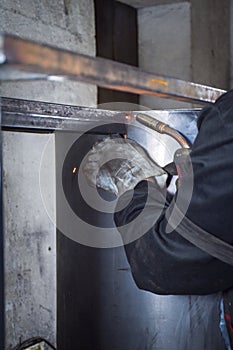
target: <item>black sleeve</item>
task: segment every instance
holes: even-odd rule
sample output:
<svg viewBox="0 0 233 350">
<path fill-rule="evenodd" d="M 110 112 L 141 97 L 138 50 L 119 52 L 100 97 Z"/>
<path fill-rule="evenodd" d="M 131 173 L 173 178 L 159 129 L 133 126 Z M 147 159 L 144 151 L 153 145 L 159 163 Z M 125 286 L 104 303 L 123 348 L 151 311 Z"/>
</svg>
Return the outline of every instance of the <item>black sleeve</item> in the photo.
<svg viewBox="0 0 233 350">
<path fill-rule="evenodd" d="M 210 294 L 233 287 L 233 267 L 209 255 L 186 240 L 174 229 L 170 234 L 166 233 L 167 224 L 166 213 L 169 209 L 170 201 L 159 189 L 146 181 L 143 181 L 136 186 L 133 196 L 131 191 L 127 192 L 119 199 L 114 219 L 125 245 L 125 249 L 135 282 L 139 288 L 158 294 Z M 204 109 L 199 119 L 199 133 L 192 148 L 191 157 L 193 169 L 193 187 L 192 196 L 186 214 L 189 219 L 208 232 L 232 244 L 233 240 L 233 183 L 232 179 L 233 167 L 233 94 L 232 91 L 222 97 L 214 104 Z M 189 183 L 186 179 L 182 179 L 184 188 Z"/>
</svg>

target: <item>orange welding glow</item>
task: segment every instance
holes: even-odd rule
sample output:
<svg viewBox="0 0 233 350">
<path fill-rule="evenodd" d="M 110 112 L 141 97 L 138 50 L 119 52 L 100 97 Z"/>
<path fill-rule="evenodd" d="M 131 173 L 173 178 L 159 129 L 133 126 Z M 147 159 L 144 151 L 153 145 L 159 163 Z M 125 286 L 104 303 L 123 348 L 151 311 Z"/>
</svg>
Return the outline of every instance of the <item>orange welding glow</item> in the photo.
<svg viewBox="0 0 233 350">
<path fill-rule="evenodd" d="M 73 174 L 76 173 L 77 169 L 75 166 L 72 171 Z"/>
<path fill-rule="evenodd" d="M 164 86 L 168 86 L 168 82 L 164 80 L 155 79 L 151 79 L 151 82 L 155 84 L 163 85 Z"/>
</svg>

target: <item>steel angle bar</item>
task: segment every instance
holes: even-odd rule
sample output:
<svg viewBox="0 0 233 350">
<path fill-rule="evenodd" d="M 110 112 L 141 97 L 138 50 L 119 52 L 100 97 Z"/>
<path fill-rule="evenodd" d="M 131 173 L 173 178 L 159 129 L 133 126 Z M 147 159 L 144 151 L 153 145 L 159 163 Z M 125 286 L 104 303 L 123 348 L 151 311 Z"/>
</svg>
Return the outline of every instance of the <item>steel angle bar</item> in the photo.
<svg viewBox="0 0 233 350">
<path fill-rule="evenodd" d="M 17 80 L 20 80 L 20 71 L 22 74 L 22 79 L 33 79 L 33 72 L 36 78 L 43 77 L 50 80 L 54 79 L 62 81 L 65 79 L 70 79 L 98 85 L 106 88 L 140 94 L 144 94 L 188 102 L 204 104 L 209 102 L 213 102 L 226 91 L 220 89 L 195 83 L 146 72 L 136 67 L 97 57 L 93 57 L 37 43 L 6 34 L 2 34 L 0 38 L 0 63 L 2 63 L 2 74 L 0 71 L 0 79 L 14 79 L 14 74 L 6 74 L 6 69 L 17 70 Z M 30 73 L 27 78 L 26 72 Z"/>
<path fill-rule="evenodd" d="M 82 132 L 87 131 L 96 127 L 100 127 L 98 132 L 109 133 L 113 132 L 112 124 L 118 124 L 114 128 L 117 132 L 124 133 L 125 129 L 124 125 L 128 123 L 132 117 L 126 112 L 114 111 L 83 107 L 34 101 L 8 98 L 2 98 L 2 128 L 7 129 L 30 130 L 35 132 L 40 131 L 50 132 L 55 131 L 71 131 Z"/>
</svg>

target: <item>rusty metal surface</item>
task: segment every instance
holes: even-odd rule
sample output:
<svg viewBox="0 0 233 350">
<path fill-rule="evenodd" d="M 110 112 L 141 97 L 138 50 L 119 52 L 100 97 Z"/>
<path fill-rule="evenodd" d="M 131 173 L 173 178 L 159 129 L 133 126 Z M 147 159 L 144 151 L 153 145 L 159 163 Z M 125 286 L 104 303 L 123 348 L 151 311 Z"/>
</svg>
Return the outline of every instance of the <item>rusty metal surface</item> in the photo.
<svg viewBox="0 0 233 350">
<path fill-rule="evenodd" d="M 69 79 L 81 81 L 116 90 L 129 92 L 139 94 L 146 94 L 166 98 L 188 102 L 200 103 L 201 104 L 215 101 L 225 91 L 223 90 L 177 79 L 146 72 L 138 68 L 124 64 L 101 58 L 92 57 L 36 43 L 9 35 L 0 35 L 0 63 L 2 63 L 2 67 L 0 71 L 0 79 L 6 79 L 6 73 L 5 68 L 10 68 L 18 70 L 17 79 L 20 79 L 20 72 L 23 72 L 22 79 L 27 79 L 25 72 L 29 72 L 42 75 L 47 76 L 47 79 Z M 8 74 L 9 79 L 14 79 L 14 75 Z M 34 79 L 29 74 L 28 79 Z"/>
</svg>

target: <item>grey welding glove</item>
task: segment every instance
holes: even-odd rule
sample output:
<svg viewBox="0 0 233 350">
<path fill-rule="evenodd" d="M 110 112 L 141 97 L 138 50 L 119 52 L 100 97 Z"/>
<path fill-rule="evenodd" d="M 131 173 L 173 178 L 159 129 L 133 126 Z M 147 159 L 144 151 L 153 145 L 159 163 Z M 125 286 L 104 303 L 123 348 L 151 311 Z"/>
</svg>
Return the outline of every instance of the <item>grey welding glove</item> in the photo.
<svg viewBox="0 0 233 350">
<path fill-rule="evenodd" d="M 106 138 L 106 139 L 94 145 L 84 161 L 83 171 L 86 177 L 88 183 L 92 186 L 96 186 L 105 190 L 113 193 L 118 196 L 122 194 L 126 191 L 134 188 L 138 183 L 144 179 L 152 177 L 158 180 L 156 183 L 163 187 L 165 186 L 167 175 L 165 171 L 151 159 L 146 151 L 138 144 L 132 140 L 120 138 Z"/>
</svg>

